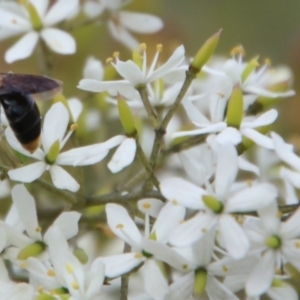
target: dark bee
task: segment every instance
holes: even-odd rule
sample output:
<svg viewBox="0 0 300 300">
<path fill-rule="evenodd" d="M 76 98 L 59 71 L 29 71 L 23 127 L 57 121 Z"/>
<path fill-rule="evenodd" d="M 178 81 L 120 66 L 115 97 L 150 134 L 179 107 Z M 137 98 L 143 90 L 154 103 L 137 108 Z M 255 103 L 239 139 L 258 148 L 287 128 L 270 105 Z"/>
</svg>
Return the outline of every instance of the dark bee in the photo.
<svg viewBox="0 0 300 300">
<path fill-rule="evenodd" d="M 9 123 L 17 138 L 24 148 L 32 153 L 38 148 L 40 142 L 41 124 L 41 118 L 39 110 L 35 102 L 36 99 L 46 100 L 51 98 L 62 91 L 62 82 L 44 76 L 21 74 L 5 73 L 0 73 L 0 102 L 3 107 L 4 111 Z"/>
</svg>

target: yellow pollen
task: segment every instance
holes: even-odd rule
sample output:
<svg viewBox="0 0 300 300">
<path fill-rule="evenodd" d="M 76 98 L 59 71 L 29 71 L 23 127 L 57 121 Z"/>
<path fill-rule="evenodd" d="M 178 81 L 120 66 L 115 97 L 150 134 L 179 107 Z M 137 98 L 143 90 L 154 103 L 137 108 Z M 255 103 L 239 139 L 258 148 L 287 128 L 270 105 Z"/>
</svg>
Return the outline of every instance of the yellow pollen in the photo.
<svg viewBox="0 0 300 300">
<path fill-rule="evenodd" d="M 238 223 L 238 224 L 242 225 L 244 221 L 244 220 L 243 216 L 239 215 L 239 217 L 238 215 L 236 219 Z"/>
<path fill-rule="evenodd" d="M 71 125 L 70 128 L 71 131 L 75 131 L 78 127 L 78 125 L 79 124 L 75 123 Z"/>
<path fill-rule="evenodd" d="M 113 57 L 116 58 L 118 58 L 120 54 L 117 50 L 116 52 L 113 53 Z"/>
<path fill-rule="evenodd" d="M 246 56 L 245 50 L 244 49 L 242 45 L 239 45 L 235 47 L 231 50 L 230 55 L 233 55 L 231 56 L 239 54 L 243 56 L 243 57 Z"/>
<path fill-rule="evenodd" d="M 151 204 L 147 202 L 146 202 L 143 204 L 143 208 L 146 209 L 147 209 L 151 208 Z"/>
<path fill-rule="evenodd" d="M 281 211 L 278 211 L 276 217 L 280 219 L 281 219 L 281 218 L 283 214 Z"/>
<path fill-rule="evenodd" d="M 77 290 L 79 289 L 79 284 L 75 281 L 73 281 L 72 284 L 71 284 L 74 289 Z"/>
<path fill-rule="evenodd" d="M 54 277 L 56 274 L 54 270 L 52 269 L 51 269 L 47 271 L 47 275 L 51 277 Z"/>
<path fill-rule="evenodd" d="M 246 180 L 246 184 L 250 187 L 252 187 L 253 184 L 251 180 Z"/>
<path fill-rule="evenodd" d="M 277 268 L 275 271 L 275 274 L 280 275 L 282 275 L 282 270 Z"/>
<path fill-rule="evenodd" d="M 163 49 L 163 48 L 162 44 L 158 44 L 156 47 L 157 51 L 161 52 Z"/>
<path fill-rule="evenodd" d="M 113 59 L 112 57 L 108 57 L 106 60 L 106 63 L 110 63 L 114 60 Z"/>
<path fill-rule="evenodd" d="M 264 62 L 266 65 L 271 66 L 272 63 L 270 59 L 268 58 L 266 58 Z"/>
<path fill-rule="evenodd" d="M 142 258 L 144 256 L 140 253 L 136 253 L 134 257 L 138 259 Z"/>
<path fill-rule="evenodd" d="M 225 95 L 221 93 L 216 93 L 216 96 L 217 94 L 220 98 L 224 98 Z"/>
<path fill-rule="evenodd" d="M 188 267 L 187 263 L 186 265 L 185 263 L 182 267 L 183 270 L 186 270 Z"/>
<path fill-rule="evenodd" d="M 295 242 L 295 246 L 298 250 L 300 247 L 300 241 L 298 240 L 296 241 Z"/>
<path fill-rule="evenodd" d="M 144 51 L 147 49 L 147 45 L 145 43 L 141 43 L 140 45 L 140 49 Z"/>
<path fill-rule="evenodd" d="M 24 261 L 20 264 L 20 268 L 24 268 L 28 267 L 28 263 L 25 261 Z"/>
<path fill-rule="evenodd" d="M 71 265 L 67 263 L 66 265 L 65 263 L 65 267 L 68 273 L 71 274 L 73 273 L 73 269 L 72 265 Z"/>
<path fill-rule="evenodd" d="M 38 288 L 38 292 L 41 293 L 43 293 L 44 289 L 43 290 L 43 286 L 39 286 Z"/>
<path fill-rule="evenodd" d="M 37 227 L 36 228 L 36 232 L 41 232 L 42 230 L 43 229 L 39 226 Z"/>
<path fill-rule="evenodd" d="M 208 232 L 207 231 L 207 228 L 205 227 L 204 227 L 200 230 L 204 233 Z"/>
<path fill-rule="evenodd" d="M 228 272 L 229 271 L 228 267 L 224 265 L 223 267 L 222 265 L 222 268 L 224 272 Z"/>
<path fill-rule="evenodd" d="M 119 224 L 115 227 L 118 229 L 123 229 L 124 227 L 124 225 L 123 224 Z"/>
<path fill-rule="evenodd" d="M 181 219 L 180 224 L 182 224 L 186 221 L 182 220 Z"/>
<path fill-rule="evenodd" d="M 174 205 L 178 205 L 178 201 L 175 199 L 174 199 L 170 202 Z"/>
</svg>

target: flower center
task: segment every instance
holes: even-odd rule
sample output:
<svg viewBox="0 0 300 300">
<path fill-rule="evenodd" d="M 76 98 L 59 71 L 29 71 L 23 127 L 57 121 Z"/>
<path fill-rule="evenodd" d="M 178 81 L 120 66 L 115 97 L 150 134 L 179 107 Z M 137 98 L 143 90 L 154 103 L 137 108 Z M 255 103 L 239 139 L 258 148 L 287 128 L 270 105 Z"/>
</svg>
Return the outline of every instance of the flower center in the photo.
<svg viewBox="0 0 300 300">
<path fill-rule="evenodd" d="M 281 245 L 281 241 L 280 237 L 279 237 L 275 235 L 269 237 L 265 240 L 265 244 L 270 248 L 274 249 L 278 249 Z"/>
</svg>

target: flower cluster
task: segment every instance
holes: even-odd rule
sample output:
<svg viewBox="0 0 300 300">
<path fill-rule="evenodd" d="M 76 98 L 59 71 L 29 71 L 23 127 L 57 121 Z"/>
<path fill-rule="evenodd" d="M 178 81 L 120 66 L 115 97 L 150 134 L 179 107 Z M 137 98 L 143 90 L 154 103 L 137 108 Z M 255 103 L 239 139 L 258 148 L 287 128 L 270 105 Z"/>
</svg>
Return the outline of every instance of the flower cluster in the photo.
<svg viewBox="0 0 300 300">
<path fill-rule="evenodd" d="M 0 233 L 0 299 L 54 300 L 58 299 L 83 300 L 111 299 L 158 300 L 205 299 L 215 300 L 230 299 L 258 300 L 266 295 L 271 299 L 299 299 L 294 284 L 300 271 L 300 213 L 298 197 L 300 177 L 300 159 L 294 146 L 286 142 L 272 127 L 279 113 L 275 106 L 281 99 L 295 95 L 291 87 L 292 75 L 287 68 L 271 68 L 269 61 L 260 66 L 257 56 L 247 62 L 242 46 L 234 48 L 230 58 L 216 58 L 214 54 L 222 31 L 217 32 L 206 41 L 193 58 L 186 57 L 184 45 L 177 46 L 169 58 L 162 62 L 163 46 L 159 44 L 149 65 L 149 46 L 138 43 L 129 32 L 154 33 L 162 27 L 161 19 L 151 15 L 126 11 L 122 8 L 130 1 L 66 0 L 49 1 L 45 0 L 0 1 L 0 39 L 23 33 L 23 37 L 4 55 L 8 63 L 31 56 L 40 36 L 52 51 L 69 55 L 76 51 L 74 38 L 68 33 L 69 23 L 82 18 L 88 23 L 98 23 L 103 16 L 112 36 L 132 50 L 132 58 L 124 61 L 117 52 L 104 64 L 94 57 L 88 57 L 75 97 L 68 99 L 57 94 L 53 103 L 44 115 L 40 131 L 40 144 L 32 153 L 24 148 L 19 136 L 29 137 L 33 127 L 27 118 L 35 116 L 32 97 L 51 89 L 22 83 L 21 77 L 9 85 L 4 74 L 0 79 L 1 126 L 0 161 L 0 198 L 11 199 L 10 209 L 1 210 Z M 31 105 L 21 106 L 23 97 Z M 37 120 L 30 120 L 40 125 L 39 113 Z"/>
</svg>

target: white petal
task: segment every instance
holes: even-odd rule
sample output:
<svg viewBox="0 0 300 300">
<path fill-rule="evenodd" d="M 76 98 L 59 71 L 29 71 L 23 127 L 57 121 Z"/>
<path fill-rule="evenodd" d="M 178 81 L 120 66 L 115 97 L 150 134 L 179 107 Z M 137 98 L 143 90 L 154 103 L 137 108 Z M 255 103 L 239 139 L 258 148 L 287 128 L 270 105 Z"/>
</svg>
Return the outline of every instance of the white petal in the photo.
<svg viewBox="0 0 300 300">
<path fill-rule="evenodd" d="M 298 272 L 300 269 L 300 260 L 299 262 L 300 248 L 298 247 L 300 240 L 298 239 L 293 239 L 295 240 L 290 240 L 286 241 L 282 247 L 282 252 L 286 260 L 296 268 L 297 268 Z"/>
<path fill-rule="evenodd" d="M 92 79 L 82 79 L 77 87 L 80 89 L 89 91 L 94 92 L 101 92 L 111 90 L 117 90 L 121 89 L 130 85 L 130 84 L 127 80 L 119 81 L 100 81 Z"/>
<path fill-rule="evenodd" d="M 148 259 L 145 263 L 141 271 L 144 283 L 144 287 L 146 292 L 150 295 L 152 299 L 157 300 L 165 299 L 164 298 L 165 296 L 168 291 L 168 285 L 166 280 L 155 260 L 151 259 Z"/>
<path fill-rule="evenodd" d="M 138 49 L 139 45 L 138 41 L 131 35 L 129 31 L 115 23 L 111 20 L 109 20 L 107 24 L 108 25 L 108 29 L 113 38 L 121 43 L 130 49 Z"/>
<path fill-rule="evenodd" d="M 231 127 L 227 127 L 218 134 L 216 138 L 217 143 L 221 145 L 226 143 L 230 143 L 234 145 L 235 145 L 239 144 L 242 140 L 242 138 L 240 132 L 235 128 Z"/>
<path fill-rule="evenodd" d="M 255 165 L 249 162 L 248 160 L 241 156 L 239 156 L 238 159 L 238 164 L 240 169 L 245 171 L 252 172 L 256 175 L 259 176 L 260 174 L 260 168 Z"/>
<path fill-rule="evenodd" d="M 82 166 L 94 164 L 100 161 L 105 158 L 111 148 L 113 148 L 123 142 L 127 138 L 123 136 L 119 135 L 110 139 L 105 142 L 87 146 L 77 148 L 61 153 L 57 158 L 56 163 L 60 165 Z"/>
<path fill-rule="evenodd" d="M 210 124 L 210 122 L 205 116 L 196 106 L 193 102 L 185 100 L 182 104 L 187 114 L 190 119 L 195 125 L 200 124 Z"/>
<path fill-rule="evenodd" d="M 254 269 L 251 273 L 247 281 L 246 286 L 246 291 L 248 296 L 252 296 L 253 297 L 258 296 L 264 293 L 270 288 L 274 274 L 275 270 L 275 255 L 273 251 L 269 249 L 262 257 Z"/>
<path fill-rule="evenodd" d="M 215 185 L 216 195 L 219 200 L 222 201 L 226 199 L 230 188 L 236 178 L 238 169 L 238 155 L 235 146 L 229 143 L 220 146 L 217 150 L 217 165 L 215 179 Z"/>
<path fill-rule="evenodd" d="M 33 5 L 37 11 L 38 14 L 42 21 L 44 20 L 44 17 L 46 13 L 46 11 L 49 5 L 49 0 L 30 0 L 30 1 Z"/>
<path fill-rule="evenodd" d="M 130 82 L 133 86 L 137 86 L 138 84 L 145 83 L 145 79 L 141 69 L 133 62 L 133 61 L 129 60 L 125 62 L 121 61 L 117 61 L 115 67 L 117 71 L 122 77 Z"/>
<path fill-rule="evenodd" d="M 1 296 L 1 300 L 15 300 L 19 299 L 26 300 L 30 300 L 34 299 L 34 295 L 35 293 L 34 288 L 32 285 L 25 283 L 17 283 L 19 284 L 12 285 L 11 288 L 9 288 L 5 289 L 4 295 L 2 294 Z"/>
<path fill-rule="evenodd" d="M 160 211 L 164 205 L 164 202 L 160 200 L 156 199 L 148 198 L 150 199 L 143 199 L 138 201 L 137 205 L 139 210 L 145 214 L 149 214 L 152 217 L 156 219 Z"/>
<path fill-rule="evenodd" d="M 30 195 L 24 185 L 18 184 L 13 187 L 12 192 L 12 196 L 13 202 L 16 206 L 20 217 L 23 223 L 28 234 L 32 239 L 37 240 L 42 240 L 41 232 L 37 230 L 39 226 L 38 223 L 36 207 L 34 198 Z"/>
<path fill-rule="evenodd" d="M 211 124 L 207 125 L 209 126 L 203 125 L 203 128 L 190 131 L 177 132 L 177 133 L 172 134 L 172 137 L 173 139 L 179 137 L 191 136 L 209 133 L 215 133 L 219 132 L 223 130 L 227 127 L 227 124 L 224 122 L 219 122 L 221 123 Z"/>
<path fill-rule="evenodd" d="M 161 210 L 153 226 L 152 231 L 153 232 L 155 232 L 157 240 L 161 242 L 166 242 L 169 234 L 180 222 L 184 220 L 185 214 L 185 208 L 177 203 L 173 201 L 169 201 Z"/>
<path fill-rule="evenodd" d="M 246 127 L 251 128 L 255 128 L 268 125 L 271 124 L 277 119 L 278 113 L 275 109 L 272 109 L 264 113 L 254 120 L 255 121 L 249 122 L 243 122 L 241 126 L 242 128 Z"/>
<path fill-rule="evenodd" d="M 104 263 L 105 267 L 105 273 L 106 277 L 111 278 L 117 277 L 123 274 L 128 272 L 134 268 L 142 263 L 145 259 L 140 253 L 125 253 L 125 254 L 109 256 L 110 257 L 97 258 L 96 261 L 100 261 Z"/>
<path fill-rule="evenodd" d="M 185 55 L 185 50 L 183 45 L 177 47 L 170 58 L 162 65 L 150 74 L 149 75 L 146 82 L 150 82 L 154 80 L 164 76 L 175 69 L 183 62 L 185 58 L 184 53 Z"/>
<path fill-rule="evenodd" d="M 57 188 L 62 189 L 66 189 L 72 192 L 76 192 L 79 190 L 80 186 L 74 178 L 62 168 L 61 167 L 56 165 L 52 165 L 49 170 L 52 180 L 53 183 Z"/>
<path fill-rule="evenodd" d="M 171 178 L 163 181 L 160 186 L 162 194 L 170 201 L 176 201 L 180 204 L 186 207 L 194 209 L 202 209 L 206 207 L 202 201 L 202 195 L 206 193 L 204 190 L 193 184 L 183 179 L 179 178 Z"/>
<path fill-rule="evenodd" d="M 280 159 L 294 168 L 298 171 L 300 171 L 300 158 L 294 153 L 290 147 L 290 145 L 285 143 L 281 136 L 273 132 L 272 131 L 271 135 L 274 142 L 275 150 L 276 154 L 280 157 Z"/>
<path fill-rule="evenodd" d="M 86 62 L 83 73 L 84 78 L 89 79 L 100 80 L 100 82 L 103 78 L 104 74 L 104 69 L 101 61 L 93 57 L 89 57 Z M 89 3 L 88 1 L 87 3 Z"/>
<path fill-rule="evenodd" d="M 169 292 L 165 299 L 166 300 L 175 300 L 190 299 L 192 291 L 194 279 L 194 275 L 193 272 L 190 272 L 177 279 L 171 284 L 169 288 Z"/>
<path fill-rule="evenodd" d="M 52 106 L 45 116 L 43 126 L 42 138 L 42 142 L 45 153 L 49 153 L 48 152 L 53 143 L 57 141 L 57 140 L 61 143 L 63 139 L 68 126 L 69 120 L 69 114 L 67 108 L 60 102 L 53 104 Z M 55 122 L 52 121 L 55 120 Z"/>
<path fill-rule="evenodd" d="M 277 189 L 273 185 L 266 183 L 262 184 L 257 184 L 244 189 L 240 191 L 235 194 L 227 201 L 226 206 L 226 212 L 242 212 L 255 211 L 266 206 L 275 201 L 278 194 Z"/>
<path fill-rule="evenodd" d="M 161 19 L 153 15 L 149 14 L 131 12 L 125 11 L 121 11 L 119 14 L 120 21 L 123 26 L 132 31 L 139 33 L 147 33 L 145 34 L 157 32 L 159 30 L 163 27 L 163 23 Z"/>
<path fill-rule="evenodd" d="M 60 0 L 58 1 L 57 1 L 53 4 L 43 20 L 43 22 L 45 26 L 49 27 L 55 24 L 64 20 L 71 14 L 76 10 L 79 5 L 79 0 Z"/>
<path fill-rule="evenodd" d="M 284 286 L 276 287 L 271 287 L 268 291 L 267 293 L 269 297 L 273 300 L 280 300 L 284 299 L 295 300 L 299 299 L 296 291 L 290 286 L 286 284 L 282 285 Z"/>
<path fill-rule="evenodd" d="M 95 299 L 95 297 L 100 291 L 105 278 L 105 268 L 104 264 L 100 261 L 94 261 L 91 266 L 91 271 L 87 278 L 88 286 L 86 292 L 86 297 L 89 299 Z"/>
<path fill-rule="evenodd" d="M 70 98 L 69 100 L 68 98 L 68 103 L 71 113 L 73 120 L 71 121 L 76 122 L 77 122 L 78 119 L 81 112 L 82 112 L 83 106 L 81 101 L 77 98 Z"/>
<path fill-rule="evenodd" d="M 184 222 L 177 226 L 170 235 L 169 241 L 172 245 L 180 247 L 184 247 L 189 246 L 198 240 L 210 231 L 217 222 L 217 218 L 212 215 L 201 213 L 199 213 L 187 221 Z"/>
<path fill-rule="evenodd" d="M 239 298 L 223 284 L 218 280 L 212 276 L 208 275 L 207 285 L 206 290 L 209 297 L 209 299 L 218 300 L 239 300 Z"/>
<path fill-rule="evenodd" d="M 102 13 L 105 8 L 105 1 L 100 1 L 102 2 L 96 1 L 98 2 L 90 1 L 85 1 L 83 7 L 84 12 L 88 17 L 93 18 L 94 18 Z"/>
<path fill-rule="evenodd" d="M 228 215 L 222 215 L 219 220 L 219 227 L 222 238 L 225 244 L 226 249 L 232 258 L 239 260 L 245 257 L 250 248 L 250 243 L 246 235 L 243 230 L 237 222 L 232 216 Z"/>
<path fill-rule="evenodd" d="M 44 40 L 48 46 L 51 50 L 60 54 L 74 54 L 76 51 L 76 43 L 73 37 L 68 33 L 64 31 L 54 28 L 46 28 L 41 31 L 41 35 Z"/>
<path fill-rule="evenodd" d="M 55 220 L 53 223 L 53 225 L 57 226 L 61 231 L 66 240 L 67 240 L 73 237 L 78 234 L 78 223 L 81 216 L 81 214 L 77 212 L 73 211 L 71 212 L 64 212 L 59 215 Z"/>
<path fill-rule="evenodd" d="M 15 32 L 16 34 L 31 30 L 32 26 L 30 22 L 27 18 L 26 15 L 23 10 L 24 8 L 20 5 L 15 4 L 17 3 L 10 3 L 9 4 L 15 6 L 13 7 L 0 7 L 0 16 L 1 14 L 0 23 L 0 28 L 4 31 L 8 30 L 11 31 Z M 1 6 L 5 3 L 1 2 Z"/>
<path fill-rule="evenodd" d="M 136 143 L 135 139 L 131 138 L 128 138 L 123 141 L 114 154 L 112 158 L 108 164 L 108 167 L 112 173 L 116 173 L 120 171 L 132 163 L 135 157 L 136 151 Z"/>
<path fill-rule="evenodd" d="M 130 245 L 136 249 L 134 250 L 139 250 L 142 239 L 142 237 L 136 225 L 131 218 L 125 208 L 119 205 L 115 204 L 107 204 L 106 206 L 107 222 L 111 230 L 120 238 Z"/>
<path fill-rule="evenodd" d="M 272 139 L 261 133 L 251 128 L 242 128 L 241 131 L 242 135 L 246 136 L 248 138 L 258 145 L 268 149 L 274 149 L 274 144 L 272 140 Z"/>
<path fill-rule="evenodd" d="M 27 183 L 32 182 L 38 178 L 43 174 L 46 169 L 46 164 L 43 162 L 37 162 L 32 164 L 9 171 L 8 174 L 11 180 L 22 182 L 26 182 Z"/>
<path fill-rule="evenodd" d="M 13 45 L 10 49 L 6 51 L 5 56 L 5 61 L 8 63 L 12 63 L 18 60 L 24 59 L 30 56 L 32 53 L 37 43 L 39 36 L 37 32 L 33 31 L 30 32 L 26 34 Z"/>
<path fill-rule="evenodd" d="M 280 230 L 280 234 L 286 238 L 284 239 L 289 239 L 298 237 L 299 235 L 300 237 L 300 209 L 298 208 L 286 222 L 282 222 L 281 228 Z"/>
</svg>

